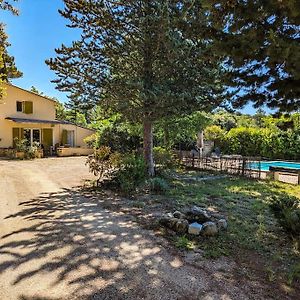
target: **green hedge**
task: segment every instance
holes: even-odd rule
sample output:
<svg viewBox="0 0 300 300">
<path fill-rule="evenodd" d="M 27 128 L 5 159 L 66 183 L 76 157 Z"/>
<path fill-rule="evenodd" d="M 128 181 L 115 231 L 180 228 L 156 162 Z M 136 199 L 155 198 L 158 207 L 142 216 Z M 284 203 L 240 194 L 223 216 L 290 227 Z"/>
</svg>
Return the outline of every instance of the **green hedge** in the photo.
<svg viewBox="0 0 300 300">
<path fill-rule="evenodd" d="M 300 159 L 300 132 L 291 130 L 283 131 L 278 129 L 260 128 L 252 128 L 240 127 L 238 128 L 234 128 L 225 134 L 220 142 L 220 146 L 222 153 L 229 154 L 238 154 L 246 156 L 260 156 L 273 159 L 290 159 L 295 160 Z"/>
</svg>

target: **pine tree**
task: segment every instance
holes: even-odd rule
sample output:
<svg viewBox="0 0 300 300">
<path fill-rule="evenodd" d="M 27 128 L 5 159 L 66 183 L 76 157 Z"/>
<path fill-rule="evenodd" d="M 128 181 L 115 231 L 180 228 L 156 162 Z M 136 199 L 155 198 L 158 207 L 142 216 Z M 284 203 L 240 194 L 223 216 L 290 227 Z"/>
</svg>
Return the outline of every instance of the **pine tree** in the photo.
<svg viewBox="0 0 300 300">
<path fill-rule="evenodd" d="M 7 40 L 7 36 L 5 32 L 5 25 L 2 23 L 0 23 L 0 100 L 2 97 L 4 92 L 4 88 L 2 84 L 1 83 L 10 81 L 9 80 L 9 79 L 21 77 L 22 73 L 21 72 L 17 70 L 16 65 L 15 67 L 14 57 L 9 55 L 7 49 L 10 45 Z M 16 15 L 19 13 L 18 12 L 12 5 L 9 1 L 6 1 L 0 0 L 0 9 L 8 10 L 12 12 L 12 13 Z"/>
<path fill-rule="evenodd" d="M 209 110 L 216 107 L 220 101 L 220 72 L 219 61 L 210 48 L 210 41 L 206 38 L 207 30 L 207 14 L 202 9 L 199 1 L 151 0 L 132 0 L 114 1 L 92 0 L 65 0 L 65 9 L 60 11 L 61 15 L 70 21 L 69 27 L 82 29 L 81 39 L 72 43 L 69 47 L 63 45 L 56 51 L 57 57 L 46 62 L 57 75 L 56 83 L 58 89 L 69 93 L 81 102 L 98 103 L 122 114 L 129 121 L 142 123 L 144 130 L 144 154 L 150 176 L 154 174 L 154 165 L 152 152 L 153 144 L 153 125 L 155 121 L 168 117 L 185 115 L 197 110 Z"/>
<path fill-rule="evenodd" d="M 228 71 L 227 76 L 227 82 L 234 106 L 240 107 L 253 100 L 255 107 L 266 105 L 272 108 L 279 108 L 284 111 L 290 111 L 299 109 L 300 98 L 300 1 L 290 0 L 279 1 L 271 0 L 202 0 L 203 5 L 210 10 L 211 31 L 215 41 L 215 51 L 225 56 L 224 64 Z"/>
</svg>

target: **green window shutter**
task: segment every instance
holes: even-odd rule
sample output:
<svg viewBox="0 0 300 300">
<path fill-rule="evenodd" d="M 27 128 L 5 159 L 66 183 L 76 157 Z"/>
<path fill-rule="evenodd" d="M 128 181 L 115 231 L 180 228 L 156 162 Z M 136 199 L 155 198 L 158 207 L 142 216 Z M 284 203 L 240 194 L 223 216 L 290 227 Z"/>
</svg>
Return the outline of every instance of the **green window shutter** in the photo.
<svg viewBox="0 0 300 300">
<path fill-rule="evenodd" d="M 13 148 L 17 147 L 16 146 L 15 138 L 16 140 L 16 138 L 20 139 L 20 128 L 13 128 L 12 131 L 13 129 L 12 135 L 13 133 Z"/>
<path fill-rule="evenodd" d="M 68 136 L 68 131 L 67 130 L 63 130 L 62 133 L 62 145 L 63 145 L 67 144 Z"/>
<path fill-rule="evenodd" d="M 19 128 L 20 130 L 20 138 L 23 139 L 24 139 L 24 128 Z"/>
<path fill-rule="evenodd" d="M 24 113 L 27 114 L 32 114 L 33 112 L 33 102 L 31 101 L 25 101 L 24 104 Z"/>
<path fill-rule="evenodd" d="M 50 146 L 53 146 L 53 130 L 51 129 L 46 128 L 42 130 L 42 143 L 45 149 L 50 149 Z"/>
</svg>

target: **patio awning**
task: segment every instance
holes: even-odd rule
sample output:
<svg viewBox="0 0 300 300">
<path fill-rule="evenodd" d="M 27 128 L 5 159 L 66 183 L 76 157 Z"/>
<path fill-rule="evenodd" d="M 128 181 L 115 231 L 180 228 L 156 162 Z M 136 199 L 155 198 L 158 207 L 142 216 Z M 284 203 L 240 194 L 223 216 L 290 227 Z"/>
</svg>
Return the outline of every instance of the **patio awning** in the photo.
<svg viewBox="0 0 300 300">
<path fill-rule="evenodd" d="M 31 119 L 19 118 L 11 117 L 7 117 L 6 120 L 12 121 L 16 123 L 24 123 L 41 124 L 72 124 L 72 123 L 67 121 L 53 120 L 49 120 Z"/>
</svg>

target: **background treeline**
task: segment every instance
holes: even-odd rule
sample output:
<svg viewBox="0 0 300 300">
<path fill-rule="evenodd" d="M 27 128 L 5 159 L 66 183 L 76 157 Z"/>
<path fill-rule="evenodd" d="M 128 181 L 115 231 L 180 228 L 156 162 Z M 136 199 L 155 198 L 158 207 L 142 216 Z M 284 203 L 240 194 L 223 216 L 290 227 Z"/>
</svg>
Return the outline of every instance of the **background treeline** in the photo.
<svg viewBox="0 0 300 300">
<path fill-rule="evenodd" d="M 188 116 L 173 118 L 167 118 L 155 123 L 154 130 L 154 146 L 167 149 L 188 150 L 195 148 L 199 131 L 204 130 L 204 134 L 205 140 L 211 140 L 215 142 L 215 146 L 220 148 L 222 154 L 238 154 L 248 156 L 260 156 L 273 159 L 300 159 L 300 113 L 296 113 L 285 115 L 266 115 L 263 110 L 258 109 L 255 115 L 242 114 L 238 112 L 231 113 L 224 110 L 219 110 L 213 113 L 195 112 Z M 109 146 L 112 150 L 125 153 L 126 152 L 142 148 L 143 144 L 142 126 L 137 123 L 131 123 L 125 120 L 121 114 L 112 114 L 98 107 L 90 110 L 84 113 L 79 109 L 69 109 L 60 104 L 57 107 L 58 118 L 68 120 L 78 124 L 96 129 L 97 133 L 85 141 L 90 145 L 98 148 L 101 146 Z"/>
<path fill-rule="evenodd" d="M 214 141 L 216 146 L 218 146 L 223 154 L 238 154 L 248 156 L 259 156 L 274 159 L 291 159 L 293 160 L 300 159 L 300 125 L 299 127 L 300 114 L 296 113 L 287 115 L 275 116 L 266 115 L 259 109 L 256 114 L 252 116 L 248 115 L 231 114 L 226 112 L 219 112 L 212 116 L 212 120 L 213 124 L 205 128 L 205 135 L 206 139 Z"/>
</svg>

